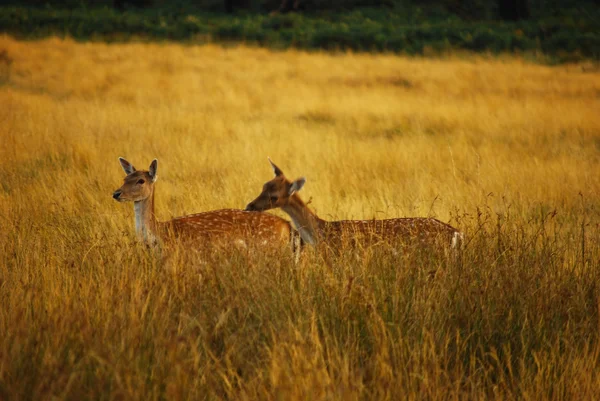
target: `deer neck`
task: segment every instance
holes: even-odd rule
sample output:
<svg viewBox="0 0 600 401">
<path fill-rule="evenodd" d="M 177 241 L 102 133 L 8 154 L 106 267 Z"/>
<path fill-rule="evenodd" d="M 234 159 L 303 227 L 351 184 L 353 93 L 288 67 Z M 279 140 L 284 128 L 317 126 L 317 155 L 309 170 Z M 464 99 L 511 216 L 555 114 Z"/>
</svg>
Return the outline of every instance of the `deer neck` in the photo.
<svg viewBox="0 0 600 401">
<path fill-rule="evenodd" d="M 297 194 L 293 194 L 287 204 L 280 208 L 289 215 L 304 242 L 315 246 L 318 242 L 324 223 L 317 215 L 310 210 Z"/>
<path fill-rule="evenodd" d="M 134 202 L 135 222 L 136 235 L 145 242 L 151 244 L 153 244 L 156 240 L 156 230 L 157 224 L 154 212 L 154 191 L 153 189 L 150 196 L 143 200 Z"/>
</svg>

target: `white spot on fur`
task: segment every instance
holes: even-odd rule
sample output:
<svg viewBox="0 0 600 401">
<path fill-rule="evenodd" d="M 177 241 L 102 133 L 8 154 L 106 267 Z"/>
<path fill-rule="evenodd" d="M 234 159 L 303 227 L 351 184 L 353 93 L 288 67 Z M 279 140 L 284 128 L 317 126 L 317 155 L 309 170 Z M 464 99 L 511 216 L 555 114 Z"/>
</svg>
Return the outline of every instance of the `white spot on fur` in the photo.
<svg viewBox="0 0 600 401">
<path fill-rule="evenodd" d="M 460 248 L 464 240 L 464 234 L 460 232 L 456 231 L 453 235 L 451 244 L 451 248 L 456 249 Z"/>
</svg>

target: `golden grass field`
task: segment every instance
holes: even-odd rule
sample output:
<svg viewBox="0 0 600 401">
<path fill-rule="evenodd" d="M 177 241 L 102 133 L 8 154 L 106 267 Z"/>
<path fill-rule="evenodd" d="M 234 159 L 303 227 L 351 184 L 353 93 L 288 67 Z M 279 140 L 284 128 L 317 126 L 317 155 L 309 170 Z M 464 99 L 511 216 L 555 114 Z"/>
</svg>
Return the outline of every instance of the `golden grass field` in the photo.
<svg viewBox="0 0 600 401">
<path fill-rule="evenodd" d="M 600 71 L 592 64 L 541 66 L 510 56 L 452 55 L 429 59 L 383 55 L 311 53 L 210 45 L 78 43 L 59 39 L 24 42 L 0 36 L 0 400 L 342 400 L 457 399 L 593 400 L 600 392 Z M 110 196 L 122 183 L 119 155 L 145 170 L 153 158 L 159 159 L 156 205 L 159 219 L 219 208 L 243 208 L 272 176 L 268 155 L 292 178 L 307 176 L 301 195 L 321 217 L 329 219 L 434 216 L 463 230 L 468 240 L 458 259 L 444 259 L 418 252 L 394 256 L 367 250 L 359 258 L 351 251 L 332 261 L 310 252 L 296 267 L 285 249 L 265 256 L 258 251 L 197 255 L 177 247 L 169 257 L 136 243 L 132 205 L 116 203 Z"/>
</svg>

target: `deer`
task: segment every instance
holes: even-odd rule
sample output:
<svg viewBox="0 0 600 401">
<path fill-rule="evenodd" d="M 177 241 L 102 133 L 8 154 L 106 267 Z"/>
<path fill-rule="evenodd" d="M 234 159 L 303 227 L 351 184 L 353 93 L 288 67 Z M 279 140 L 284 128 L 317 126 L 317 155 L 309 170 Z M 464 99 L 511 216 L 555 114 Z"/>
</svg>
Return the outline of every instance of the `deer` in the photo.
<svg viewBox="0 0 600 401">
<path fill-rule="evenodd" d="M 167 221 L 159 222 L 155 216 L 154 201 L 155 185 L 158 177 L 157 172 L 158 162 L 155 158 L 151 163 L 148 170 L 138 170 L 124 158 L 120 157 L 119 162 L 126 175 L 122 186 L 113 193 L 112 197 L 119 202 L 133 202 L 135 215 L 135 230 L 139 239 L 151 246 L 175 240 L 182 242 L 191 242 L 200 245 L 231 245 L 245 247 L 250 244 L 267 245 L 279 244 L 283 246 L 289 245 L 298 259 L 301 242 L 299 236 L 288 221 L 279 217 L 265 213 L 252 213 L 235 209 L 227 209 L 215 210 L 173 218 Z"/>
<path fill-rule="evenodd" d="M 245 211 L 264 211 L 279 207 L 290 216 L 304 243 L 314 246 L 326 245 L 328 248 L 339 249 L 348 243 L 352 246 L 368 247 L 384 242 L 393 245 L 397 243 L 423 245 L 427 246 L 441 244 L 444 248 L 458 249 L 463 239 L 463 234 L 452 226 L 434 218 L 419 217 L 364 220 L 349 220 L 329 221 L 319 218 L 301 199 L 298 194 L 306 182 L 304 176 L 293 181 L 288 180 L 280 168 L 268 158 L 276 177 L 264 184 L 261 194 L 246 206 Z"/>
</svg>

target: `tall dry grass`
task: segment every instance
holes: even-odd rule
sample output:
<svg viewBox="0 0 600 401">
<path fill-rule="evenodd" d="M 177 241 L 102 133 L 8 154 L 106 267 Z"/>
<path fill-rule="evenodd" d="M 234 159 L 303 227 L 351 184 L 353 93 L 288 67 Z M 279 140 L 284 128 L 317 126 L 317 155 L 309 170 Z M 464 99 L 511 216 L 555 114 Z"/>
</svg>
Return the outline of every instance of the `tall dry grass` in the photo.
<svg viewBox="0 0 600 401">
<path fill-rule="evenodd" d="M 383 55 L 330 54 L 166 44 L 84 44 L 54 39 L 28 43 L 0 37 L 0 400 L 92 399 L 125 400 L 233 399 L 237 400 L 376 399 L 595 399 L 600 393 L 600 216 L 600 74 L 589 66 L 540 67 L 515 58 L 449 57 L 442 59 L 412 59 Z M 245 206 L 271 176 L 267 154 L 291 177 L 305 175 L 308 180 L 302 195 L 323 218 L 361 218 L 430 215 L 464 229 L 469 243 L 455 261 L 416 251 L 394 257 L 369 249 L 326 260 L 310 252 L 297 267 L 284 249 L 275 256 L 239 250 L 201 256 L 176 249 L 166 256 L 135 243 L 132 207 L 110 199 L 123 177 L 116 157 L 125 156 L 141 169 L 158 157 L 157 212 L 160 219 L 211 209 Z"/>
</svg>

